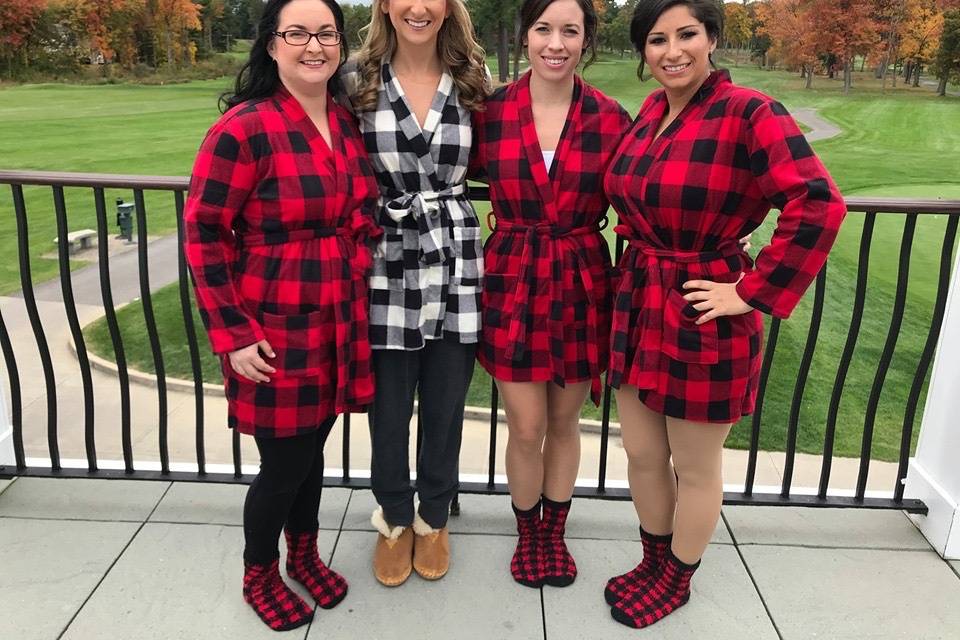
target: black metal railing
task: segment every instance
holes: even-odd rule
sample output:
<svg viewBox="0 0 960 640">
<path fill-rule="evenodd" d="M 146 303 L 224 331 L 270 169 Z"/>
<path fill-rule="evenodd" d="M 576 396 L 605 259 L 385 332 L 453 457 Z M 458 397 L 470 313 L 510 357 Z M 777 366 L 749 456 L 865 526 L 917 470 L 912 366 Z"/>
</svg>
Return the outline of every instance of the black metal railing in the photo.
<svg viewBox="0 0 960 640">
<path fill-rule="evenodd" d="M 0 171 L 0 184 L 9 185 L 16 224 L 19 271 L 23 300 L 41 365 L 45 389 L 48 464 L 28 466 L 23 437 L 23 383 L 8 328 L 0 312 L 0 343 L 9 382 L 15 465 L 0 468 L 0 477 L 21 476 L 126 478 L 238 483 L 249 482 L 253 476 L 243 474 L 239 434 L 232 432 L 232 473 L 208 472 L 204 440 L 204 398 L 198 330 L 193 321 L 190 278 L 183 251 L 183 209 L 187 178 L 38 172 Z M 921 501 L 904 499 L 903 490 L 918 404 L 933 357 L 943 319 L 960 214 L 960 201 L 848 198 L 848 211 L 864 217 L 851 319 L 833 383 L 825 425 L 821 471 L 816 492 L 797 492 L 793 485 L 801 407 L 821 327 L 827 283 L 827 267 L 818 275 L 813 291 L 811 318 L 790 403 L 782 484 L 778 493 L 755 492 L 764 396 L 781 332 L 781 320 L 773 319 L 769 326 L 756 410 L 751 420 L 750 444 L 743 490 L 724 495 L 726 504 L 795 505 L 829 507 L 895 508 L 924 514 L 927 508 Z M 77 353 L 83 391 L 83 428 L 86 462 L 83 468 L 66 467 L 61 462 L 59 422 L 78 427 L 80 419 L 58 412 L 56 378 L 33 283 L 25 186 L 51 187 L 58 238 L 66 238 L 70 223 L 63 189 L 81 187 L 92 191 L 98 241 L 99 281 L 105 319 L 114 353 L 120 397 L 120 428 L 122 468 L 104 468 L 98 460 L 94 386 L 74 296 L 67 243 L 59 241 L 57 254 L 63 305 Z M 905 407 L 896 484 L 889 499 L 866 496 L 877 407 L 901 330 L 915 229 L 919 218 L 936 214 L 947 216 L 936 283 L 936 295 L 930 324 Z M 864 318 L 871 247 L 878 215 L 888 214 L 906 217 L 899 252 L 898 277 L 889 326 L 866 406 L 856 490 L 849 496 L 829 494 L 839 407 Z M 177 230 L 179 299 L 189 350 L 195 410 L 195 471 L 172 471 L 169 450 L 167 379 L 152 298 L 149 267 L 147 191 L 172 195 Z M 130 374 L 114 303 L 108 248 L 109 233 L 104 190 L 120 189 L 132 192 L 136 211 L 139 291 L 156 377 L 159 469 L 147 469 L 137 463 L 132 440 Z M 599 461 L 596 485 L 577 487 L 576 495 L 610 499 L 628 499 L 627 489 L 607 487 L 607 463 L 610 438 L 611 392 L 607 387 L 603 395 Z M 462 492 L 506 493 L 506 486 L 495 481 L 498 395 L 492 387 L 487 482 L 463 482 Z M 342 474 L 327 480 L 331 485 L 366 489 L 370 481 L 351 475 L 350 450 L 351 423 L 347 414 L 342 431 Z M 488 200 L 487 188 L 471 188 L 471 197 L 478 202 Z M 623 250 L 618 240 L 617 255 Z"/>
</svg>

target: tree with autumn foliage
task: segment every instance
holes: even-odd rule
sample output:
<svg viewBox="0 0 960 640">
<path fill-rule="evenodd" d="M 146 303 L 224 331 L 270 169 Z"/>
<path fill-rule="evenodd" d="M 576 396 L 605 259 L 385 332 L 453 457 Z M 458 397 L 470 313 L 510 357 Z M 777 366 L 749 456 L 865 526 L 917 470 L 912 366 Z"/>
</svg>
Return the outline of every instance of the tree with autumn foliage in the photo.
<svg viewBox="0 0 960 640">
<path fill-rule="evenodd" d="M 753 27 L 752 20 L 745 5 L 731 2 L 724 5 L 724 27 L 723 40 L 724 48 L 734 47 L 741 48 L 747 44 L 753 32 Z"/>
<path fill-rule="evenodd" d="M 843 74 L 843 93 L 848 93 L 852 85 L 853 62 L 857 56 L 867 56 L 878 48 L 881 42 L 880 26 L 875 19 L 873 0 L 818 0 L 816 4 L 817 8 L 817 22 L 820 32 L 823 53 L 834 55 Z"/>
<path fill-rule="evenodd" d="M 25 56 L 25 43 L 36 27 L 36 23 L 46 8 L 46 0 L 4 0 L 0 5 L 0 61 L 4 62 L 9 74 L 12 74 L 14 61 L 19 51 L 21 58 Z"/>
<path fill-rule="evenodd" d="M 769 0 L 757 6 L 758 34 L 769 36 L 772 44 L 767 54 L 780 60 L 791 67 L 799 68 L 806 80 L 806 88 L 811 89 L 814 69 L 822 49 L 819 13 L 819 6 L 823 0 Z"/>
<path fill-rule="evenodd" d="M 899 48 L 899 54 L 905 61 L 905 82 L 913 80 L 913 86 L 919 86 L 921 67 L 931 62 L 938 48 L 943 27 L 944 17 L 935 0 L 906 0 L 904 4 L 906 8 L 906 16 Z"/>
</svg>

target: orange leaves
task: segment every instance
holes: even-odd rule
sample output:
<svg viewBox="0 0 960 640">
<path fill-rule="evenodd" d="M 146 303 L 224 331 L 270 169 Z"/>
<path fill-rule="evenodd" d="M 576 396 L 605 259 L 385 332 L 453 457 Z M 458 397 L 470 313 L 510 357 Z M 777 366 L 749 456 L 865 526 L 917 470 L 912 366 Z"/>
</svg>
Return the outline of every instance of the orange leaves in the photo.
<svg viewBox="0 0 960 640">
<path fill-rule="evenodd" d="M 26 39 L 32 31 L 37 20 L 47 6 L 46 0 L 3 0 L 0 4 L 0 58 L 12 56 L 17 48 L 21 47 L 25 43 Z"/>
<path fill-rule="evenodd" d="M 899 52 L 902 57 L 919 62 L 929 62 L 937 51 L 944 25 L 944 16 L 935 0 L 906 0 L 906 18 L 903 29 Z"/>
<path fill-rule="evenodd" d="M 812 69 L 821 48 L 820 28 L 821 24 L 818 12 L 820 2 L 816 0 L 769 0 L 757 6 L 757 17 L 759 22 L 758 33 L 769 36 L 772 42 L 770 54 L 791 66 L 798 66 Z"/>
</svg>

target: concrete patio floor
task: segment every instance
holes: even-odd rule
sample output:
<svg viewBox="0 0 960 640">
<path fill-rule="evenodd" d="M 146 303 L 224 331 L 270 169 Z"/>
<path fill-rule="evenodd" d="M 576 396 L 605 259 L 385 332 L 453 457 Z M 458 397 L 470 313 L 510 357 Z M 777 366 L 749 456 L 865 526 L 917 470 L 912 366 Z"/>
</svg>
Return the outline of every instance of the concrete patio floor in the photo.
<svg viewBox="0 0 960 640">
<path fill-rule="evenodd" d="M 374 502 L 368 490 L 327 489 L 321 505 L 321 553 L 351 582 L 348 598 L 332 611 L 319 610 L 312 625 L 280 635 L 265 628 L 243 602 L 240 594 L 242 534 L 240 522 L 244 486 L 137 481 L 22 478 L 0 482 L 0 638 L 7 640 L 93 639 L 104 640 L 193 638 L 239 640 L 250 638 L 347 639 L 503 639 L 688 638 L 692 639 L 835 638 L 960 639 L 960 563 L 947 563 L 935 554 L 905 514 L 897 512 L 787 508 L 727 507 L 697 575 L 690 604 L 649 630 L 633 631 L 613 622 L 600 592 L 607 577 L 630 568 L 638 559 L 636 520 L 630 503 L 579 499 L 571 512 L 568 533 L 581 573 L 571 588 L 532 590 L 515 585 L 507 572 L 514 539 L 507 497 L 461 495 L 462 515 L 451 519 L 453 563 L 447 578 L 431 584 L 414 575 L 404 586 L 391 590 L 376 584 L 369 566 L 374 537 L 368 520 Z"/>
</svg>

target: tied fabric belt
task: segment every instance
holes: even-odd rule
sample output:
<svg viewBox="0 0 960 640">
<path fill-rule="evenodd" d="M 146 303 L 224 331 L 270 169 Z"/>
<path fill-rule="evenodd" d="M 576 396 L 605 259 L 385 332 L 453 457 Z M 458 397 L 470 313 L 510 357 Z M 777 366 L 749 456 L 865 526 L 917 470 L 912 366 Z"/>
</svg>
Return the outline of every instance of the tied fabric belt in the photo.
<svg viewBox="0 0 960 640">
<path fill-rule="evenodd" d="M 315 225 L 298 229 L 268 232 L 250 232 L 236 235 L 237 247 L 241 249 L 245 247 L 275 245 L 338 236 L 346 239 L 353 235 L 349 229 Z M 353 256 L 352 251 L 346 255 Z"/>
<path fill-rule="evenodd" d="M 638 331 L 635 343 L 635 350 L 631 368 L 639 374 L 636 382 L 638 389 L 657 390 L 663 354 L 664 320 L 668 296 L 678 285 L 678 264 L 698 264 L 706 271 L 711 263 L 729 263 L 731 258 L 739 258 L 742 269 L 753 263 L 736 240 L 725 241 L 713 251 L 687 251 L 655 247 L 628 225 L 617 225 L 613 231 L 625 238 L 636 253 L 633 265 L 624 265 L 621 281 L 615 295 L 613 327 L 614 343 L 610 361 L 611 385 L 618 389 L 625 371 L 627 345 L 617 343 L 629 335 L 631 311 L 634 307 L 633 297 L 636 286 L 635 273 L 641 270 L 645 271 L 646 279 L 638 302 L 639 314 L 636 324 Z M 711 279 L 706 274 L 700 279 Z"/>
<path fill-rule="evenodd" d="M 527 334 L 526 318 L 531 306 L 531 297 L 536 288 L 536 276 L 534 265 L 539 260 L 547 260 L 551 266 L 551 276 L 548 282 L 550 310 L 547 320 L 547 325 L 551 339 L 550 357 L 554 383 L 564 387 L 562 304 L 563 296 L 563 277 L 562 258 L 566 255 L 571 256 L 580 275 L 587 306 L 587 354 L 591 378 L 591 399 L 598 405 L 601 391 L 599 357 L 597 341 L 597 303 L 594 284 L 588 265 L 582 263 L 579 253 L 574 247 L 566 246 L 561 252 L 559 245 L 571 243 L 576 238 L 599 232 L 605 225 L 605 217 L 603 223 L 597 225 L 564 229 L 547 222 L 530 225 L 498 220 L 492 231 L 496 233 L 523 234 L 523 246 L 514 298 L 514 306 L 510 315 L 506 355 L 508 359 L 515 360 L 522 357 L 526 348 Z"/>
<path fill-rule="evenodd" d="M 366 327 L 355 327 L 360 319 L 352 316 L 352 302 L 358 299 L 365 299 L 363 277 L 355 277 L 358 236 L 349 228 L 329 227 L 316 225 L 287 231 L 236 234 L 238 248 L 257 246 L 277 245 L 326 238 L 336 238 L 344 257 L 350 265 L 349 277 L 334 282 L 334 309 L 337 380 L 335 407 L 336 413 L 345 413 L 356 410 L 361 401 L 369 398 L 371 391 L 369 383 L 357 383 L 351 372 L 355 368 L 354 364 L 364 359 L 359 350 L 363 343 L 356 340 L 356 334 L 366 335 Z"/>
<path fill-rule="evenodd" d="M 415 193 L 403 192 L 391 189 L 386 192 L 387 201 L 385 207 L 386 214 L 399 225 L 405 217 L 411 216 L 418 225 L 421 256 L 421 262 L 427 265 L 436 265 L 445 263 L 455 255 L 455 248 L 451 246 L 453 221 L 445 213 L 445 208 L 441 206 L 441 201 L 461 196 L 466 193 L 465 185 L 460 183 L 439 191 L 423 191 Z"/>
</svg>

